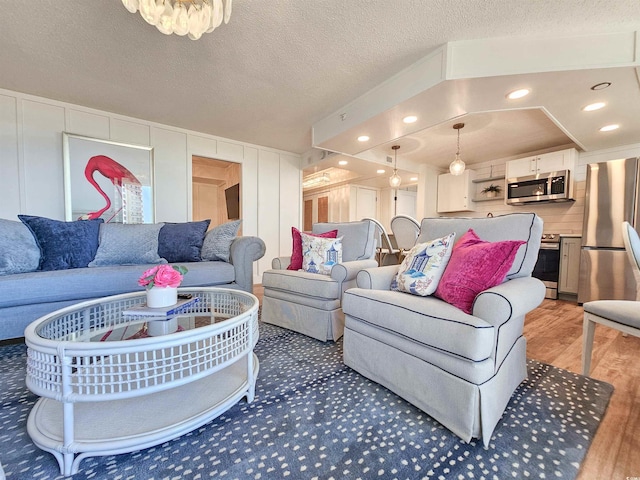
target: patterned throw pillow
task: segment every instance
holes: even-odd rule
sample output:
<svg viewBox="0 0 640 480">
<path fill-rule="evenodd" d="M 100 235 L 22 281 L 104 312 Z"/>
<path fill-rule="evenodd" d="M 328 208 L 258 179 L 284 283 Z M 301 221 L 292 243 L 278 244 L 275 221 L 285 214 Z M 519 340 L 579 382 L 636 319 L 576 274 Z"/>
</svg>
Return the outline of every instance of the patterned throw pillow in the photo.
<svg viewBox="0 0 640 480">
<path fill-rule="evenodd" d="M 342 262 L 342 236 L 334 239 L 318 237 L 301 233 L 302 242 L 303 262 L 302 269 L 311 273 L 318 273 L 326 275 L 330 275 L 334 265 Z"/>
<path fill-rule="evenodd" d="M 100 226 L 100 243 L 94 260 L 89 263 L 89 267 L 116 265 L 150 264 L 165 263 L 167 262 L 158 255 L 158 242 L 159 232 L 164 223 L 150 224 L 125 224 L 107 223 Z"/>
<path fill-rule="evenodd" d="M 201 255 L 202 260 L 208 260 L 213 261 L 218 260 L 230 262 L 230 248 L 233 241 L 237 235 L 242 220 L 235 220 L 212 228 L 206 235 L 202 246 Z"/>
<path fill-rule="evenodd" d="M 453 305 L 467 313 L 471 314 L 475 297 L 480 293 L 503 282 L 513 263 L 519 248 L 528 242 L 517 240 L 491 242 L 485 241 L 479 238 L 473 229 L 469 229 L 454 247 L 449 263 L 436 290 L 435 295 L 448 303 Z"/>
<path fill-rule="evenodd" d="M 298 270 L 302 269 L 303 260 L 301 232 L 296 228 L 292 226 L 292 251 L 290 265 L 286 268 L 289 270 Z M 337 238 L 338 229 L 318 234 L 306 234 L 323 238 Z"/>
<path fill-rule="evenodd" d="M 434 293 L 449 261 L 455 239 L 455 232 L 447 236 L 423 243 L 417 244 L 408 252 L 391 284 L 391 289 L 421 296 L 428 296 Z"/>
</svg>

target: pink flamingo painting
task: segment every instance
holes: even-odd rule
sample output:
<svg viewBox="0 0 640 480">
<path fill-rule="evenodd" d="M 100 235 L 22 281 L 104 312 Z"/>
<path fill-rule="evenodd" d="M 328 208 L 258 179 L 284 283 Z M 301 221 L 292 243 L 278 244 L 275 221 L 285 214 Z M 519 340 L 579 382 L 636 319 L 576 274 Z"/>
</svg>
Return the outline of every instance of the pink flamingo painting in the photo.
<svg viewBox="0 0 640 480">
<path fill-rule="evenodd" d="M 141 185 L 141 182 L 137 179 L 135 175 L 122 165 L 109 157 L 102 155 L 98 155 L 90 158 L 85 168 L 85 176 L 87 180 L 98 192 L 106 201 L 106 205 L 100 210 L 82 215 L 79 219 L 82 220 L 94 219 L 98 218 L 111 207 L 112 202 L 108 195 L 95 180 L 94 175 L 96 171 L 111 181 L 118 191 L 122 199 L 122 188 L 124 183 Z M 122 210 L 121 206 L 106 222 L 110 221 Z"/>
</svg>

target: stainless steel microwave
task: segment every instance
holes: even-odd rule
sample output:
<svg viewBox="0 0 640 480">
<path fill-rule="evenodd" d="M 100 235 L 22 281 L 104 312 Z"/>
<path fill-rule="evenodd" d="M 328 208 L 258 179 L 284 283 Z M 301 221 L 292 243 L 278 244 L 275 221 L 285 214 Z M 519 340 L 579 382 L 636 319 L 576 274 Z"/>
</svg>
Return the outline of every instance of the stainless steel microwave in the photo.
<svg viewBox="0 0 640 480">
<path fill-rule="evenodd" d="M 569 169 L 561 171 L 553 172 L 522 177 L 507 179 L 506 203 L 516 205 L 537 202 L 558 202 L 572 200 L 572 188 Z"/>
</svg>

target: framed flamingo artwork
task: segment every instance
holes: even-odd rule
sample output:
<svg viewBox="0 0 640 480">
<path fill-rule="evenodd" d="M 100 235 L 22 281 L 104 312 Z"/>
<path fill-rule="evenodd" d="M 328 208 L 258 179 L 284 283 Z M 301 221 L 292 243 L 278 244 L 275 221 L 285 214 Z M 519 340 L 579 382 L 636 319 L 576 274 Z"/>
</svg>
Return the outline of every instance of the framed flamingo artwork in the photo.
<svg viewBox="0 0 640 480">
<path fill-rule="evenodd" d="M 148 146 L 134 145 L 76 135 L 64 132 L 63 137 L 65 209 L 66 220 L 90 219 L 103 218 L 105 222 L 116 223 L 154 223 L 153 148 Z"/>
</svg>

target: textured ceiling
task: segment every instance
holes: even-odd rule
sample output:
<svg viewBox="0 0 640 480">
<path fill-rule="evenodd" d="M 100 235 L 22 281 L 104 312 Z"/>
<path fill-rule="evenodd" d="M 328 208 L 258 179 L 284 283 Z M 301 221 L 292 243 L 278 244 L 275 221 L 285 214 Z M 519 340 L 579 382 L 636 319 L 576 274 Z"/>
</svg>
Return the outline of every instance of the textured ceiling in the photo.
<svg viewBox="0 0 640 480">
<path fill-rule="evenodd" d="M 0 88 L 18 91 L 302 154 L 311 147 L 311 128 L 313 124 L 448 41 L 528 35 L 549 36 L 640 30 L 640 5 L 638 0 L 343 0 L 234 0 L 231 21 L 195 42 L 185 37 L 163 35 L 136 14 L 130 14 L 118 0 L 39 0 L 35 2 L 3 0 L 0 18 Z"/>
</svg>

